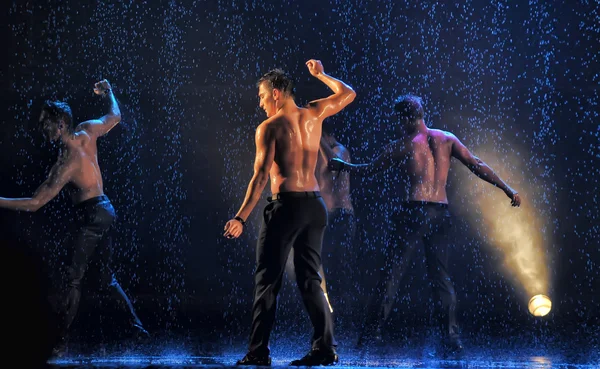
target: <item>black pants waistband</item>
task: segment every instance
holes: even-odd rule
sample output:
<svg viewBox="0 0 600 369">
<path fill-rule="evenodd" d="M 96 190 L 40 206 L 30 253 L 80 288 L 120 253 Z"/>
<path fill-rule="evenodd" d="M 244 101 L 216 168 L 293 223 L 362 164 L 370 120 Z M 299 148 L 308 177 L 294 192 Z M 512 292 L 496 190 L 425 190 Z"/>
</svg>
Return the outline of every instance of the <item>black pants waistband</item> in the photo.
<svg viewBox="0 0 600 369">
<path fill-rule="evenodd" d="M 319 191 L 310 191 L 306 192 L 282 192 L 274 194 L 267 199 L 269 202 L 278 200 L 282 200 L 290 198 L 317 198 L 321 197 L 321 195 Z"/>
<path fill-rule="evenodd" d="M 434 202 L 424 201 L 413 201 L 415 200 L 411 201 L 402 202 L 402 207 L 435 207 L 447 209 L 449 204 L 445 203 Z"/>
<path fill-rule="evenodd" d="M 96 205 L 103 202 L 110 201 L 108 197 L 106 195 L 102 195 L 100 196 L 94 197 L 83 201 L 76 204 L 75 207 L 78 208 L 78 209 Z"/>
</svg>

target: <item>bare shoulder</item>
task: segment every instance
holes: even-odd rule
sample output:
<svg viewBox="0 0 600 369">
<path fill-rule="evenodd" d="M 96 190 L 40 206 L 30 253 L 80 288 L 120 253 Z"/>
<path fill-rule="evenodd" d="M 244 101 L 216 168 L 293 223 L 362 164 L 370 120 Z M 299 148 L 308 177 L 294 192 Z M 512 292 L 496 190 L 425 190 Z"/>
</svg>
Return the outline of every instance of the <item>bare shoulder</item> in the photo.
<svg viewBox="0 0 600 369">
<path fill-rule="evenodd" d="M 281 120 L 280 117 L 276 116 L 273 116 L 261 122 L 257 128 L 257 130 L 263 130 L 272 128 Z"/>
<path fill-rule="evenodd" d="M 74 133 L 75 138 L 78 145 L 78 146 L 82 147 L 89 143 L 95 138 L 91 135 L 89 133 L 85 128 L 81 127 L 81 123 L 80 125 L 78 125 Z"/>
<path fill-rule="evenodd" d="M 429 135 L 435 139 L 437 139 L 444 143 L 449 142 L 453 142 L 457 139 L 455 135 L 453 133 L 439 129 L 429 129 Z"/>
<path fill-rule="evenodd" d="M 311 118 L 320 117 L 322 110 L 322 106 L 319 106 L 319 101 L 321 100 L 316 100 L 308 103 L 302 107 L 298 108 L 300 112 L 306 114 L 305 116 L 307 116 Z"/>
<path fill-rule="evenodd" d="M 429 128 L 428 131 L 430 136 L 437 138 L 446 139 L 448 139 L 454 137 L 454 136 L 451 132 L 439 129 L 435 129 Z"/>
<path fill-rule="evenodd" d="M 259 136 L 264 136 L 269 134 L 269 133 L 274 131 L 276 127 L 280 122 L 281 121 L 280 117 L 274 116 L 265 120 L 259 124 L 256 130 L 256 135 Z"/>
</svg>

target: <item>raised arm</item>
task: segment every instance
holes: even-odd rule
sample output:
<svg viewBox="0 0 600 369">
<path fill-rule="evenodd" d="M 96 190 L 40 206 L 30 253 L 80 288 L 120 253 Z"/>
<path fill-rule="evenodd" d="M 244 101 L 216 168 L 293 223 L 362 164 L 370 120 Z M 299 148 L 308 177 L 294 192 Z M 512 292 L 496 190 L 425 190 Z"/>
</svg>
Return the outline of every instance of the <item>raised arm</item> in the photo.
<svg viewBox="0 0 600 369">
<path fill-rule="evenodd" d="M 236 238 L 240 236 L 243 230 L 243 225 L 256 205 L 268 181 L 270 170 L 274 161 L 275 151 L 275 140 L 268 123 L 262 123 L 257 129 L 255 138 L 256 142 L 256 153 L 254 167 L 254 173 L 248 186 L 245 198 L 239 210 L 234 218 L 226 223 L 224 236 L 230 238 Z"/>
<path fill-rule="evenodd" d="M 394 141 L 385 146 L 383 150 L 374 160 L 369 163 L 363 164 L 353 164 L 335 157 L 330 161 L 328 166 L 331 171 L 345 171 L 362 176 L 370 176 L 382 171 L 386 170 L 397 164 L 403 152 L 399 149 L 400 141 Z"/>
<path fill-rule="evenodd" d="M 56 197 L 62 188 L 71 180 L 72 170 L 71 166 L 58 161 L 52 168 L 47 179 L 41 184 L 30 198 L 4 198 L 0 197 L 0 208 L 22 211 L 35 212 L 45 205 L 51 200 Z"/>
<path fill-rule="evenodd" d="M 356 95 L 355 91 L 350 86 L 339 80 L 326 74 L 322 64 L 319 60 L 310 59 L 306 64 L 311 74 L 329 87 L 334 93 L 330 97 L 312 101 L 308 105 L 309 109 L 315 110 L 316 115 L 323 119 L 339 112 L 352 102 L 355 99 Z"/>
<path fill-rule="evenodd" d="M 104 135 L 107 133 L 119 123 L 121 119 L 121 115 L 120 110 L 110 83 L 105 79 L 95 84 L 94 92 L 98 95 L 105 97 L 109 103 L 109 110 L 107 114 L 98 119 L 85 121 L 78 125 L 78 130 L 84 130 L 92 136 L 97 137 Z"/>
<path fill-rule="evenodd" d="M 517 192 L 509 186 L 484 162 L 479 158 L 471 153 L 469 149 L 454 135 L 450 134 L 450 137 L 452 141 L 452 156 L 456 158 L 472 172 L 480 178 L 489 183 L 490 183 L 504 191 L 504 192 L 511 200 L 511 206 L 520 206 L 521 200 Z"/>
</svg>

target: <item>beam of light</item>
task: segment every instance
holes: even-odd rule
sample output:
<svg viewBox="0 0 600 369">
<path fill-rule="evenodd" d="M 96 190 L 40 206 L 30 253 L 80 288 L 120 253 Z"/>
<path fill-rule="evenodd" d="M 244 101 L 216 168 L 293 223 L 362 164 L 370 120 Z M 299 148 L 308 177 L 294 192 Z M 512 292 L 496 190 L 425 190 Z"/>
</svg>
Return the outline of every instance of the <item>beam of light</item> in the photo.
<svg viewBox="0 0 600 369">
<path fill-rule="evenodd" d="M 473 178 L 461 178 L 461 190 L 467 191 L 464 195 L 472 199 L 471 204 L 476 208 L 467 212 L 467 218 L 478 227 L 482 226 L 479 219 L 483 218 L 482 234 L 486 234 L 486 243 L 498 249 L 504 257 L 504 267 L 518 282 L 529 298 L 540 294 L 548 295 L 549 285 L 548 261 L 546 255 L 542 226 L 539 209 L 536 209 L 536 204 L 542 204 L 534 197 L 545 192 L 538 186 L 535 192 L 527 183 L 536 183 L 536 178 L 527 178 L 535 175 L 532 171 L 522 169 L 526 167 L 518 156 L 499 152 L 492 147 L 480 146 L 473 152 L 478 153 L 486 153 L 480 158 L 485 162 L 509 185 L 520 193 L 522 200 L 520 208 L 513 208 L 510 204 L 510 199 L 500 190 L 474 177 L 467 171 L 460 171 L 459 176 L 469 176 Z M 513 168 L 510 172 L 507 165 Z"/>
</svg>

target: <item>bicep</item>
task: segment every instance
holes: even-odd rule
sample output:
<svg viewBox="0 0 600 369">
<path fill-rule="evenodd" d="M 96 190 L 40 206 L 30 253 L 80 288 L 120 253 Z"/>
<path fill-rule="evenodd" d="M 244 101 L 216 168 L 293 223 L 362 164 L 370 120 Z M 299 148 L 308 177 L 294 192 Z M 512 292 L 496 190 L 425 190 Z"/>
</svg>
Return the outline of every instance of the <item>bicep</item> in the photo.
<svg viewBox="0 0 600 369">
<path fill-rule="evenodd" d="M 109 132 L 119 121 L 118 119 L 108 116 L 103 116 L 102 118 L 90 120 L 83 122 L 78 125 L 78 129 L 82 129 L 92 136 L 98 137 L 103 135 Z"/>
<path fill-rule="evenodd" d="M 464 164 L 464 165 L 469 166 L 477 164 L 477 159 L 470 151 L 456 136 L 452 136 L 452 156 L 456 158 Z"/>
<path fill-rule="evenodd" d="M 325 98 L 312 101 L 308 104 L 309 108 L 314 111 L 319 118 L 323 119 L 336 114 L 345 108 L 349 104 L 353 101 L 355 97 L 355 93 L 341 93 L 339 94 L 335 94 Z"/>
<path fill-rule="evenodd" d="M 81 123 L 77 126 L 77 130 L 85 130 L 89 135 L 96 136 L 100 136 L 105 133 L 105 122 L 101 119 L 96 119 L 92 120 L 89 120 Z"/>
</svg>

